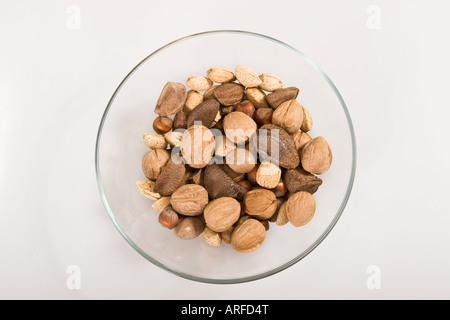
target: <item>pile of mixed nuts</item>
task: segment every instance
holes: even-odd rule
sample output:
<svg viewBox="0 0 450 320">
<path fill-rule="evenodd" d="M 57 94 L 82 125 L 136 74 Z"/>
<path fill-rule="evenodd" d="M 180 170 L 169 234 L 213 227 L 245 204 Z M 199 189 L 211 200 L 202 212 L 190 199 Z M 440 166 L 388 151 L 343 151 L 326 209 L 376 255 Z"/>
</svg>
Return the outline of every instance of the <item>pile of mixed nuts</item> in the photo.
<svg viewBox="0 0 450 320">
<path fill-rule="evenodd" d="M 191 239 L 201 235 L 206 242 L 217 247 L 224 241 L 240 252 L 250 252 L 262 246 L 270 221 L 280 226 L 289 222 L 297 227 L 307 224 L 314 216 L 316 205 L 313 195 L 322 183 L 322 179 L 316 176 L 326 172 L 332 164 L 332 152 L 326 140 L 320 136 L 313 139 L 307 132 L 313 127 L 310 113 L 296 100 L 300 89 L 293 87 L 283 88 L 282 80 L 272 74 L 264 73 L 259 75 L 248 66 L 238 65 L 234 72 L 221 67 L 213 67 L 206 72 L 206 76 L 194 75 L 187 79 L 186 84 L 190 91 L 181 83 L 169 82 L 165 85 L 156 104 L 155 111 L 158 116 L 153 123 L 154 133 L 144 133 L 143 143 L 151 149 L 144 154 L 142 161 L 142 170 L 147 179 L 136 183 L 139 190 L 144 196 L 155 201 L 151 207 L 160 212 L 158 220 L 161 225 L 174 231 L 179 239 Z"/>
</svg>

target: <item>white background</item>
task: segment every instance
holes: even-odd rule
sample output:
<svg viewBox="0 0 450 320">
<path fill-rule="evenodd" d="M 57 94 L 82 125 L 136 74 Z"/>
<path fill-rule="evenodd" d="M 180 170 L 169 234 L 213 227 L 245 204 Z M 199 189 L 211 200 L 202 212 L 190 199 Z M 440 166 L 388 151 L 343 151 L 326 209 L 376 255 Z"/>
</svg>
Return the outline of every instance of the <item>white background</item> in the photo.
<svg viewBox="0 0 450 320">
<path fill-rule="evenodd" d="M 7 299 L 391 299 L 450 299 L 450 62 L 450 6 L 448 1 L 378 0 L 262 1 L 78 1 L 2 1 L 0 8 L 0 298 Z M 358 153 L 357 174 L 352 194 L 342 217 L 331 233 L 319 247 L 298 264 L 269 278 L 238 285 L 219 285 L 203 284 L 180 278 L 149 263 L 129 246 L 113 225 L 102 204 L 97 188 L 94 167 L 95 138 L 102 114 L 112 93 L 129 70 L 147 55 L 170 41 L 189 34 L 213 29 L 238 29 L 262 33 L 288 43 L 311 57 L 330 76 L 345 99 L 355 127 Z M 78 265 L 81 271 L 81 289 L 69 290 L 66 285 L 67 267 Z M 366 25 L 371 16 L 366 10 L 372 5 L 379 6 L 381 15 L 381 28 L 373 30 Z M 368 289 L 369 266 L 379 266 L 381 285 L 380 289 Z M 70 29 L 68 7 L 75 4 L 80 10 L 80 29 Z"/>
</svg>

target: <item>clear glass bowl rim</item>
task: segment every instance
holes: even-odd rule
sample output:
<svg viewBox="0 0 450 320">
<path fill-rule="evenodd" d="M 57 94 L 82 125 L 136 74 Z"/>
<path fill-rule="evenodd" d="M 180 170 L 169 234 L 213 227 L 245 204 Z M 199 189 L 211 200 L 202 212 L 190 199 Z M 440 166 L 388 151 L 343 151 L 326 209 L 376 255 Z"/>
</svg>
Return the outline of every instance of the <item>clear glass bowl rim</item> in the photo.
<svg viewBox="0 0 450 320">
<path fill-rule="evenodd" d="M 332 81 L 324 71 L 306 55 L 288 44 L 272 37 L 253 32 L 240 30 L 212 30 L 197 33 L 186 36 L 170 42 L 151 53 L 135 66 L 125 77 L 120 83 L 114 92 L 108 103 L 101 119 L 96 139 L 95 158 L 95 168 L 98 188 L 103 203 L 107 212 L 113 223 L 123 237 L 136 251 L 153 264 L 180 277 L 199 282 L 217 284 L 227 284 L 242 283 L 261 279 L 275 274 L 286 269 L 300 261 L 315 249 L 327 236 L 335 226 L 342 214 L 350 196 L 354 182 L 356 170 L 356 142 L 353 124 L 347 107 L 340 93 Z M 252 36 L 272 41 L 287 48 L 297 54 L 301 58 L 305 60 L 315 69 L 320 73 L 330 86 L 338 98 L 346 117 L 350 132 L 352 147 L 352 166 L 346 192 L 339 208 L 332 221 L 318 239 L 313 243 L 302 253 L 289 261 L 278 267 L 266 272 L 246 277 L 227 279 L 217 279 L 200 277 L 174 270 L 166 266 L 150 256 L 132 241 L 121 228 L 115 218 L 104 192 L 100 175 L 99 160 L 99 150 L 102 131 L 108 112 L 112 105 L 116 96 L 129 77 L 145 62 L 168 47 L 180 42 L 196 37 L 209 35 L 218 33 L 241 34 Z"/>
</svg>

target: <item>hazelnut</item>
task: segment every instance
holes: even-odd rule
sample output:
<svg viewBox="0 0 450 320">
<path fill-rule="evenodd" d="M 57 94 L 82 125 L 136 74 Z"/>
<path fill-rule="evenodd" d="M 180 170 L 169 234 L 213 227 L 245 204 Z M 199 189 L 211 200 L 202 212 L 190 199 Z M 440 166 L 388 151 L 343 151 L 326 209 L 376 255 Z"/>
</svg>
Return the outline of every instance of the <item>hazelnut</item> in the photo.
<svg viewBox="0 0 450 320">
<path fill-rule="evenodd" d="M 231 238 L 231 244 L 232 248 L 239 252 L 249 252 L 253 251 L 257 249 L 263 244 L 265 237 L 266 232 L 265 228 L 262 223 L 255 219 L 249 218 L 244 221 L 236 226 L 233 231 Z"/>
<path fill-rule="evenodd" d="M 265 189 L 253 189 L 245 194 L 243 202 L 244 204 L 244 208 L 246 213 L 256 218 L 261 219 L 268 219 L 276 212 L 277 206 L 277 199 L 275 195 L 272 191 Z"/>
<path fill-rule="evenodd" d="M 267 220 L 263 220 L 259 222 L 264 226 L 266 232 L 267 231 L 268 231 L 270 226 L 269 225 L 269 221 Z"/>
<path fill-rule="evenodd" d="M 195 216 L 201 214 L 208 203 L 208 193 L 205 188 L 199 185 L 195 184 L 187 184 L 178 188 L 171 196 L 170 203 L 174 210 L 183 215 L 188 216 Z"/>
<path fill-rule="evenodd" d="M 261 186 L 268 189 L 272 189 L 276 187 L 280 181 L 281 175 L 281 170 L 279 166 L 269 161 L 263 161 L 260 165 L 257 171 L 256 176 L 256 182 Z"/>
<path fill-rule="evenodd" d="M 185 217 L 178 223 L 174 230 L 174 234 L 179 238 L 183 240 L 186 240 L 195 238 L 200 235 L 203 231 L 205 227 L 205 224 L 203 220 L 199 217 Z"/>
<path fill-rule="evenodd" d="M 290 134 L 292 134 L 300 130 L 300 128 L 303 122 L 303 108 L 301 104 L 296 100 L 288 100 L 280 105 L 273 113 L 272 119 L 272 123 L 282 128 Z"/>
<path fill-rule="evenodd" d="M 212 201 L 208 204 L 204 210 L 204 216 L 206 224 L 210 229 L 217 232 L 221 232 L 226 230 L 234 224 L 238 220 L 240 215 L 241 207 L 238 201 L 233 198 L 229 197 L 222 197 Z"/>
<path fill-rule="evenodd" d="M 308 192 L 301 191 L 295 193 L 286 201 L 286 205 L 285 209 L 288 220 L 296 227 L 302 226 L 310 222 L 314 215 L 316 207 L 316 203 L 314 197 Z"/>
<path fill-rule="evenodd" d="M 303 148 L 301 152 L 301 163 L 304 170 L 313 174 L 322 174 L 327 171 L 330 167 L 332 162 L 332 153 L 330 147 L 327 142 L 323 137 L 317 137 L 306 144 Z"/>
<path fill-rule="evenodd" d="M 175 228 L 181 220 L 182 219 L 174 209 L 169 206 L 160 212 L 158 219 L 158 222 L 164 227 L 170 229 L 170 230 Z"/>
<path fill-rule="evenodd" d="M 248 150 L 244 148 L 235 148 L 227 153 L 226 158 L 226 162 L 229 167 L 234 171 L 238 173 L 246 173 L 251 171 L 255 167 L 256 163 L 256 159 L 254 155 Z"/>
<path fill-rule="evenodd" d="M 155 150 L 150 150 L 145 153 L 142 160 L 142 169 L 144 174 L 148 179 L 153 180 L 157 179 L 161 173 L 163 168 L 169 160 L 170 156 L 169 152 L 164 149 L 153 149 Z"/>
<path fill-rule="evenodd" d="M 256 175 L 260 164 L 256 164 L 254 168 L 249 172 L 246 175 L 247 179 L 252 185 L 257 186 L 258 184 L 256 180 Z"/>
<path fill-rule="evenodd" d="M 256 122 L 257 123 L 262 126 L 263 125 L 269 124 L 272 123 L 273 109 L 271 108 L 259 108 L 255 111 L 255 115 L 254 118 Z"/>
<path fill-rule="evenodd" d="M 255 110 L 253 103 L 248 100 L 245 100 L 237 104 L 234 110 L 235 111 L 243 112 L 244 113 L 250 117 L 253 118 L 253 117 Z"/>
<path fill-rule="evenodd" d="M 202 168 L 206 166 L 211 159 L 214 151 L 215 145 L 215 140 L 213 135 L 209 129 L 202 125 L 193 125 L 185 131 L 181 140 L 180 147 L 182 155 L 188 165 L 193 168 Z"/>
<path fill-rule="evenodd" d="M 242 180 L 237 182 L 238 184 L 248 190 L 247 191 L 247 192 L 251 190 L 253 186 L 252 185 L 248 180 Z"/>
<path fill-rule="evenodd" d="M 172 129 L 172 123 L 173 123 L 171 118 L 164 116 L 160 116 L 156 118 L 153 123 L 153 128 L 156 133 L 160 134 L 164 134 L 168 132 Z"/>
<path fill-rule="evenodd" d="M 280 177 L 279 181 L 275 187 L 270 190 L 273 192 L 274 192 L 277 198 L 282 197 L 286 194 L 287 190 L 287 188 L 282 178 Z"/>
</svg>

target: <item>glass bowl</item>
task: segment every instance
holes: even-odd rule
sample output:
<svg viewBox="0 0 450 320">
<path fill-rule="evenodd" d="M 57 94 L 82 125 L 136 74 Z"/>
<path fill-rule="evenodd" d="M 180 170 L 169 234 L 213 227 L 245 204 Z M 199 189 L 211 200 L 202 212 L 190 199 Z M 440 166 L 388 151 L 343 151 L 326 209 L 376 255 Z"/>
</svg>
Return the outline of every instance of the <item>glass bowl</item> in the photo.
<svg viewBox="0 0 450 320">
<path fill-rule="evenodd" d="M 354 179 L 356 159 L 355 138 L 350 116 L 342 97 L 327 75 L 310 59 L 293 47 L 271 37 L 249 32 L 230 30 L 222 30 L 198 33 L 171 42 L 152 53 L 131 70 L 112 95 L 101 120 L 97 138 L 95 163 L 98 185 L 103 203 L 115 226 L 132 247 L 150 262 L 181 277 L 208 283 L 237 283 L 259 279 L 281 271 L 301 260 L 320 244 L 336 224 L 343 211 L 349 197 Z M 322 177 L 324 183 L 314 195 L 318 206 L 314 217 L 306 226 L 296 228 L 289 224 L 281 227 L 271 223 L 263 245 L 251 253 L 239 253 L 224 243 L 219 247 L 214 247 L 206 243 L 201 236 L 191 240 L 179 240 L 172 230 L 164 229 L 158 222 L 158 213 L 152 209 L 152 201 L 142 196 L 136 188 L 136 181 L 145 179 L 141 167 L 142 156 L 148 149 L 142 142 L 142 133 L 153 132 L 152 124 L 155 117 L 154 106 L 164 85 L 168 81 L 184 83 L 190 75 L 203 74 L 212 66 L 222 66 L 232 71 L 239 64 L 250 66 L 259 73 L 272 73 L 281 78 L 285 87 L 294 86 L 300 89 L 298 101 L 309 110 L 314 122 L 311 136 L 324 136 L 330 145 L 333 153 L 333 165 Z"/>
</svg>

